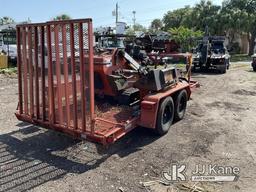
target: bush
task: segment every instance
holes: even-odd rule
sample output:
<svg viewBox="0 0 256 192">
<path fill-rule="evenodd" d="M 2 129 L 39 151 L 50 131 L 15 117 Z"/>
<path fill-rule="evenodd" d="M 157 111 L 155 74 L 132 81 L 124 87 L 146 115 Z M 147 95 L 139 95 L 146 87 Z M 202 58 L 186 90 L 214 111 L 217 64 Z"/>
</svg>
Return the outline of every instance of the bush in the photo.
<svg viewBox="0 0 256 192">
<path fill-rule="evenodd" d="M 182 27 L 175 28 L 171 28 L 169 31 L 169 32 L 172 36 L 173 39 L 178 43 L 179 43 L 182 49 L 182 52 L 190 52 L 192 47 L 195 47 L 193 39 L 197 39 L 203 36 L 203 32 L 201 31 L 195 31 L 191 29 L 181 26 Z"/>
</svg>

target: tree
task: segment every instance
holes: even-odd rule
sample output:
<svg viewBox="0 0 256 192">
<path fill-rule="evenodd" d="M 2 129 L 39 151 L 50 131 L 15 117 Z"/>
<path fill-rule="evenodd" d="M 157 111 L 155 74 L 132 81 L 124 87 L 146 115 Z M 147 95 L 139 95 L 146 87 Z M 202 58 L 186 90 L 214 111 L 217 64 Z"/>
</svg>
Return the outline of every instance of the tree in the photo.
<svg viewBox="0 0 256 192">
<path fill-rule="evenodd" d="M 147 32 L 147 30 L 143 25 L 139 24 L 135 24 L 133 27 L 129 27 L 126 31 L 126 35 L 133 36 L 135 35 L 135 32 Z"/>
<path fill-rule="evenodd" d="M 134 31 L 140 31 L 145 32 L 148 30 L 142 25 L 137 23 L 137 25 L 136 23 L 133 27 Z"/>
<path fill-rule="evenodd" d="M 135 32 L 133 28 L 131 27 L 130 27 L 127 29 L 126 30 L 125 34 L 129 36 L 134 36 L 135 34 Z"/>
<path fill-rule="evenodd" d="M 251 55 L 254 53 L 256 34 L 256 19 L 255 15 L 256 9 L 256 0 L 225 0 L 223 3 L 223 12 L 226 12 L 225 17 L 226 19 L 226 23 L 225 28 L 235 30 L 233 31 L 243 32 L 247 33 L 249 44 L 249 55 Z"/>
<path fill-rule="evenodd" d="M 235 34 L 247 34 L 249 45 L 249 55 L 253 54 L 255 45 L 256 33 L 256 15 L 255 17 L 256 9 L 256 0 L 224 0 L 222 6 L 214 5 L 211 0 L 202 0 L 196 4 L 192 7 L 187 6 L 183 8 L 172 11 L 167 12 L 163 17 L 164 29 L 168 30 L 171 28 L 178 28 L 182 26 L 189 29 L 204 31 L 207 25 L 209 30 L 210 35 L 228 35 L 230 43 L 235 38 Z"/>
<path fill-rule="evenodd" d="M 15 22 L 14 19 L 13 19 L 10 17 L 5 16 L 1 18 L 0 19 L 0 25 L 2 25 L 11 24 Z"/>
<path fill-rule="evenodd" d="M 190 16 L 193 9 L 188 6 L 187 6 L 184 8 L 177 9 L 173 11 L 168 11 L 167 14 L 164 15 L 163 20 L 165 30 L 169 30 L 168 29 L 182 26 L 187 27 L 191 27 L 191 21 Z"/>
<path fill-rule="evenodd" d="M 168 31 L 171 35 L 174 40 L 178 43 L 179 43 L 183 50 L 182 50 L 183 52 L 190 51 L 193 46 L 196 46 L 192 44 L 196 41 L 192 41 L 203 36 L 204 32 L 200 31 L 195 31 L 185 27 L 181 26 L 182 27 L 174 28 L 170 28 Z"/>
<path fill-rule="evenodd" d="M 173 11 L 169 11 L 168 13 L 164 15 L 163 21 L 164 23 L 166 31 L 170 28 L 177 28 L 181 26 L 187 27 L 188 28 L 192 28 L 196 30 L 200 30 L 204 31 L 204 30 L 207 25 L 211 34 L 223 34 L 223 31 L 221 27 L 221 20 L 219 19 L 220 15 L 221 6 L 214 5 L 211 0 L 201 0 L 200 2 L 193 7 L 187 6 L 184 7 Z"/>
<path fill-rule="evenodd" d="M 214 5 L 211 0 L 202 0 L 197 4 L 196 4 L 191 13 L 190 17 L 192 22 L 192 26 L 194 26 L 196 30 L 202 30 L 202 31 L 208 26 L 210 34 L 218 34 L 222 33 L 221 28 L 219 25 L 220 20 L 219 19 L 219 14 L 221 10 L 221 6 Z"/>
<path fill-rule="evenodd" d="M 151 23 L 151 29 L 154 31 L 159 31 L 163 26 L 163 21 L 162 23 L 161 19 L 154 19 Z"/>
<path fill-rule="evenodd" d="M 61 14 L 63 15 L 59 15 L 53 18 L 54 21 L 67 20 L 71 19 L 71 17 L 70 16 L 66 14 Z"/>
</svg>

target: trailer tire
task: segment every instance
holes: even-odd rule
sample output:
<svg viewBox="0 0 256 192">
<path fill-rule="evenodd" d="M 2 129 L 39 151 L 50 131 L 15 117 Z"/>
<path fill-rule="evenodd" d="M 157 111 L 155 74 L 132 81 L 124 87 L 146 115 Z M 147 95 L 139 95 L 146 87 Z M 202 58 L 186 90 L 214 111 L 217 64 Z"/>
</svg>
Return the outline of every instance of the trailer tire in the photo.
<svg viewBox="0 0 256 192">
<path fill-rule="evenodd" d="M 182 120 L 184 117 L 186 112 L 187 104 L 188 97 L 187 92 L 186 90 L 183 90 L 179 92 L 176 98 L 175 103 L 175 115 L 174 117 L 176 121 Z"/>
<path fill-rule="evenodd" d="M 200 65 L 200 72 L 208 72 L 206 71 L 210 68 L 209 67 Z"/>
<path fill-rule="evenodd" d="M 157 134 L 162 135 L 166 134 L 169 130 L 171 125 L 172 125 L 174 118 L 174 114 L 175 112 L 174 107 L 174 103 L 172 97 L 166 97 L 161 103 L 159 107 L 157 118 L 157 122 L 156 129 Z"/>
<path fill-rule="evenodd" d="M 256 67 L 253 67 L 253 71 L 256 72 Z"/>
<path fill-rule="evenodd" d="M 225 74 L 227 72 L 227 68 L 226 67 L 220 70 L 221 75 L 222 74 Z"/>
<path fill-rule="evenodd" d="M 194 64 L 191 68 L 191 72 L 194 73 L 196 72 L 196 65 Z"/>
<path fill-rule="evenodd" d="M 227 70 L 231 69 L 230 68 L 230 60 L 228 58 L 227 63 Z"/>
</svg>

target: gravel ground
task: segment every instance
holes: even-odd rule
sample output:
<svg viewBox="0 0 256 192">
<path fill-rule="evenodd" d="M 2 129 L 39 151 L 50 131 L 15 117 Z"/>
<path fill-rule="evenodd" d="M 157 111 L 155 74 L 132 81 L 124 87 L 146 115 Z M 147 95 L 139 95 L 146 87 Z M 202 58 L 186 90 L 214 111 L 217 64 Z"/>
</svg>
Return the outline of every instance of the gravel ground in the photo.
<svg viewBox="0 0 256 192">
<path fill-rule="evenodd" d="M 75 140 L 65 135 L 52 131 L 43 129 L 20 122 L 15 118 L 14 113 L 17 106 L 17 79 L 0 75 L 0 192 L 7 191 L 42 191 L 53 192 L 60 191 L 64 192 L 71 191 L 106 192 L 112 191 L 127 192 L 152 191 L 156 192 L 169 191 L 179 191 L 174 189 L 180 187 L 179 183 L 168 186 L 156 181 L 161 178 L 162 171 L 167 169 L 172 163 L 186 163 L 188 172 L 192 171 L 196 164 L 216 164 L 222 166 L 238 166 L 240 170 L 238 182 L 214 183 L 194 183 L 198 186 L 209 191 L 236 192 L 234 191 L 254 192 L 256 187 L 256 128 L 256 106 L 255 102 L 256 96 L 256 74 L 246 65 L 235 65 L 228 73 L 223 75 L 211 73 L 207 74 L 195 74 L 193 78 L 201 83 L 201 88 L 195 91 L 189 104 L 185 119 L 174 124 L 168 134 L 162 137 L 157 137 L 150 131 L 140 128 L 135 130 L 116 143 L 107 148 L 84 141 Z M 152 181 L 146 187 L 142 183 Z M 184 185 L 194 184 L 190 182 Z"/>
</svg>

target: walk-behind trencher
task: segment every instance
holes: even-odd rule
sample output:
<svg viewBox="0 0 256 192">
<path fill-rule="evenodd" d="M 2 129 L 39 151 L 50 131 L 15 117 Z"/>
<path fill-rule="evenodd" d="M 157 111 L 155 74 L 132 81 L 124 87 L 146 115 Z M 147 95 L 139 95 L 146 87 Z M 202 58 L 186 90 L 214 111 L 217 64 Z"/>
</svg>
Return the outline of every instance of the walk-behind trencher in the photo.
<svg viewBox="0 0 256 192">
<path fill-rule="evenodd" d="M 19 120 L 27 122 L 47 128 L 58 130 L 78 137 L 87 139 L 104 144 L 112 143 L 136 127 L 140 126 L 155 130 L 160 135 L 167 133 L 174 120 L 181 120 L 184 116 L 192 88 L 198 84 L 189 78 L 181 77 L 176 68 L 166 66 L 158 69 L 143 66 L 132 58 L 123 49 L 102 49 L 94 47 L 92 21 L 91 19 L 75 20 L 56 21 L 34 24 L 17 25 L 18 70 L 19 90 L 19 102 L 16 115 Z"/>
</svg>

